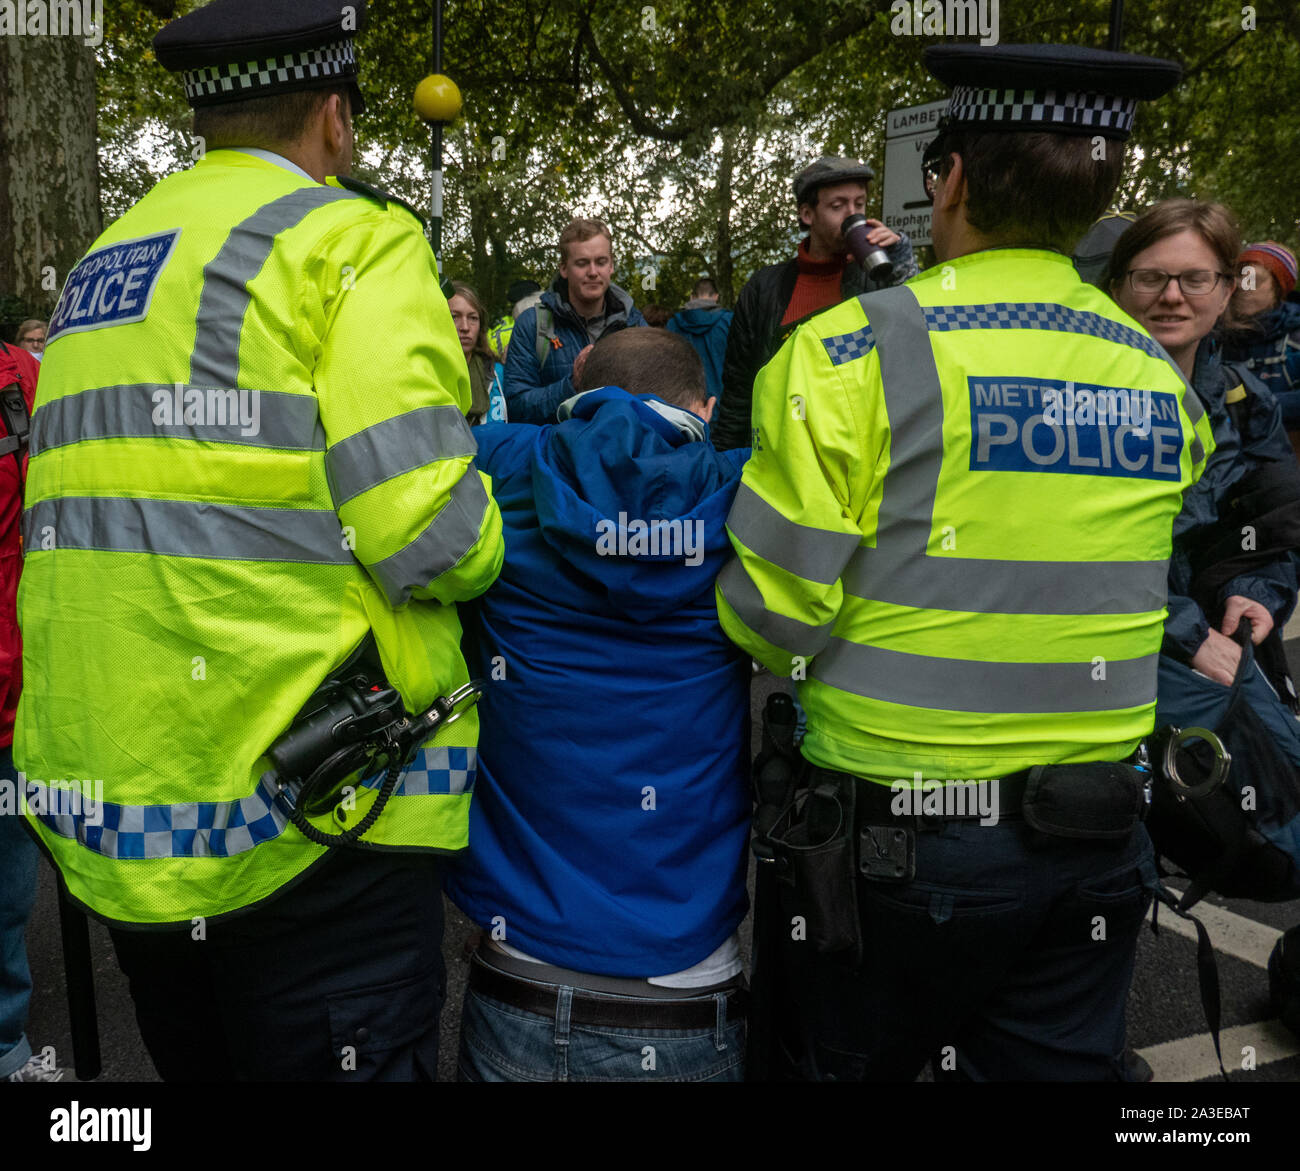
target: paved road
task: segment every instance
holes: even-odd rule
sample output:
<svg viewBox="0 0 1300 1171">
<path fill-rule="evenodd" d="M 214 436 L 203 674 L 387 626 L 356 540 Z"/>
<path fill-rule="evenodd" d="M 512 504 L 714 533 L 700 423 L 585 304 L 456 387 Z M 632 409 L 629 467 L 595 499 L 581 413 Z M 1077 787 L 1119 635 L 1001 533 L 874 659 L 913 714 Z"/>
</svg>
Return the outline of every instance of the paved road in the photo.
<svg viewBox="0 0 1300 1171">
<path fill-rule="evenodd" d="M 1236 1081 L 1300 1081 L 1300 1040 L 1268 1017 L 1267 980 L 1263 965 L 1279 932 L 1300 921 L 1300 902 L 1268 905 L 1209 898 L 1198 911 L 1209 925 L 1216 944 L 1222 990 L 1225 1062 Z M 1183 925 L 1162 912 L 1158 937 L 1146 928 L 1139 942 L 1136 971 L 1129 1004 L 1130 1043 L 1148 1059 L 1160 1080 L 1193 1081 L 1218 1077 L 1197 990 L 1194 940 Z M 29 931 L 29 956 L 36 983 L 28 1032 L 35 1048 L 52 1045 L 61 1064 L 72 1064 L 53 878 L 43 865 L 39 895 Z M 153 1081 L 158 1077 L 139 1037 L 125 980 L 117 968 L 105 928 L 92 922 L 91 937 L 95 965 L 103 1064 L 100 1081 Z M 449 993 L 442 1020 L 443 1036 L 439 1072 L 441 1080 L 454 1080 L 460 1006 L 467 970 L 462 953 L 472 925 L 448 902 L 444 950 L 449 978 Z M 755 715 L 773 684 L 764 676 L 754 686 Z M 1300 637 L 1286 644 L 1294 673 L 1300 679 Z"/>
</svg>

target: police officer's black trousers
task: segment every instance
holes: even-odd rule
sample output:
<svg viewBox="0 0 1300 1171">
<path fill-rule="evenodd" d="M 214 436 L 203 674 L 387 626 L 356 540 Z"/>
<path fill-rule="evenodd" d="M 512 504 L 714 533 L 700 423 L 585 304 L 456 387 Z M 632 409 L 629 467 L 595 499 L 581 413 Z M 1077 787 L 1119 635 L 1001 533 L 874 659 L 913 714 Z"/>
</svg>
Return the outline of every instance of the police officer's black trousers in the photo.
<svg viewBox="0 0 1300 1171">
<path fill-rule="evenodd" d="M 989 826 L 955 820 L 916 835 L 915 879 L 907 883 L 856 880 L 864 943 L 862 962 L 817 954 L 783 922 L 786 976 L 802 1039 L 798 1076 L 811 1080 L 914 1080 L 930 1058 L 937 1076 L 981 1080 L 1118 1080 L 1125 1041 L 1125 1004 L 1133 970 L 1137 937 L 1157 879 L 1150 840 L 1143 826 L 1119 842 L 1044 838 L 1018 819 Z"/>
<path fill-rule="evenodd" d="M 335 850 L 299 883 L 246 914 L 177 931 L 111 930 L 119 961 L 129 980 L 141 1033 L 160 1076 L 166 1081 L 353 1081 L 436 1080 L 438 1021 L 446 987 L 441 951 L 443 918 L 439 860 L 432 856 Z"/>
</svg>

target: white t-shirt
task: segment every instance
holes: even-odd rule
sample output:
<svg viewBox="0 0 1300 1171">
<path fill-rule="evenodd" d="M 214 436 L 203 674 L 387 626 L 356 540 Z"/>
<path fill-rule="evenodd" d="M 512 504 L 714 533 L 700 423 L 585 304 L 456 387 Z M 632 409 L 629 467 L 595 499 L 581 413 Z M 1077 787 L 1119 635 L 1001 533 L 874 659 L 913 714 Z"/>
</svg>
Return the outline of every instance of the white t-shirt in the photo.
<svg viewBox="0 0 1300 1171">
<path fill-rule="evenodd" d="M 673 974 L 645 978 L 648 983 L 666 988 L 685 989 L 707 987 L 726 982 L 742 971 L 739 931 L 732 933 L 713 953 L 695 965 Z M 489 938 L 485 940 L 486 944 L 516 959 L 532 963 L 543 964 L 547 962 L 527 954 L 507 944 Z"/>
</svg>

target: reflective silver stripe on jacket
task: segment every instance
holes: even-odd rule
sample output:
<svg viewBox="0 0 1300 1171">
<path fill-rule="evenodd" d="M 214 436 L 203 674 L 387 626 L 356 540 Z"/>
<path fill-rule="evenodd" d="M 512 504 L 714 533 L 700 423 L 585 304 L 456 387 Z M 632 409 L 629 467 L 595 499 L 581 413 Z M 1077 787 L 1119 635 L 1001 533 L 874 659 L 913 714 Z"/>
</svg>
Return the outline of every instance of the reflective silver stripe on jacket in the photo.
<svg viewBox="0 0 1300 1171">
<path fill-rule="evenodd" d="M 834 620 L 815 626 L 768 610 L 761 594 L 737 558 L 733 557 L 719 574 L 716 584 L 722 596 L 748 628 L 773 645 L 790 654 L 808 657 L 818 654 L 826 644 L 834 625 Z"/>
<path fill-rule="evenodd" d="M 813 661 L 812 672 L 819 681 L 848 692 L 892 703 L 937 710 L 999 714 L 1061 714 L 1134 708 L 1153 702 L 1156 692 L 1158 653 L 1130 660 L 1070 663 L 979 662 L 906 653 L 832 638 L 826 650 Z"/>
<path fill-rule="evenodd" d="M 360 198 L 355 193 L 334 187 L 318 186 L 299 188 L 267 204 L 233 228 L 219 251 L 204 269 L 202 290 L 196 317 L 196 331 L 189 378 L 189 384 L 224 387 L 238 386 L 240 337 L 251 296 L 247 285 L 263 268 L 272 251 L 277 235 L 299 224 L 309 213 L 338 200 Z"/>
<path fill-rule="evenodd" d="M 440 459 L 476 455 L 477 445 L 467 421 L 455 405 L 423 407 L 377 423 L 337 443 L 326 452 L 326 467 L 333 500 L 336 508 L 380 483 Z"/>
<path fill-rule="evenodd" d="M 858 550 L 844 572 L 843 583 L 846 594 L 901 606 L 919 606 L 918 598 L 925 597 L 924 608 L 984 613 L 1080 615 L 1147 613 L 1167 604 L 1167 561 L 1093 562 L 1027 562 L 909 554 L 897 549 L 863 547 Z"/>
<path fill-rule="evenodd" d="M 840 578 L 846 564 L 860 545 L 861 535 L 840 533 L 800 524 L 787 519 L 746 484 L 742 483 L 738 489 L 726 521 L 727 528 L 749 549 L 765 560 L 803 579 L 831 585 Z"/>
<path fill-rule="evenodd" d="M 246 507 L 181 500 L 162 500 L 133 497 L 99 497 L 69 496 L 40 501 L 24 512 L 24 539 L 27 550 L 72 549 L 140 553 L 239 561 L 277 561 L 319 564 L 351 565 L 356 564 L 334 510 Z"/>
<path fill-rule="evenodd" d="M 489 500 L 481 478 L 472 460 L 452 490 L 448 502 L 430 522 L 421 534 L 396 553 L 368 567 L 393 607 L 408 601 L 412 590 L 425 588 L 443 573 L 457 565 L 479 541 Z"/>
<path fill-rule="evenodd" d="M 143 383 L 115 385 L 88 390 L 45 402 L 33 419 L 31 454 L 87 440 L 115 438 L 174 438 L 293 450 L 324 450 L 325 443 L 314 395 L 230 388 L 196 387 L 181 383 Z M 188 393 L 190 410 L 185 410 Z"/>
</svg>

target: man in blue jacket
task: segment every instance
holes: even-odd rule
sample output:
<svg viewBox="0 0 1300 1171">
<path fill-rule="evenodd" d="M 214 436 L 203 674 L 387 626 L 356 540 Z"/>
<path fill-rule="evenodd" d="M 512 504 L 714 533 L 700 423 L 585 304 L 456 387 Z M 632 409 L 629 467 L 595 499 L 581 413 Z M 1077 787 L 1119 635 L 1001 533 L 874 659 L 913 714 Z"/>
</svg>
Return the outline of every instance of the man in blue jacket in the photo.
<svg viewBox="0 0 1300 1171">
<path fill-rule="evenodd" d="M 709 394 L 720 401 L 722 393 L 722 375 L 730 326 L 734 314 L 719 304 L 719 292 L 714 282 L 708 278 L 701 278 L 693 288 L 691 300 L 668 321 L 666 328 L 670 331 L 684 336 L 700 357 L 705 371 Z"/>
<path fill-rule="evenodd" d="M 543 293 L 539 304 L 517 316 L 506 361 L 503 385 L 510 422 L 553 423 L 560 403 L 573 396 L 587 355 L 598 338 L 630 326 L 646 326 L 645 320 L 625 291 L 612 283 L 612 241 L 608 227 L 600 220 L 578 218 L 571 221 L 559 236 L 560 263 L 558 274 L 550 289 Z"/>
<path fill-rule="evenodd" d="M 468 856 L 447 875 L 449 896 L 486 932 L 472 965 L 462 1018 L 459 1070 L 462 1080 L 742 1080 L 744 1039 L 738 927 L 746 912 L 750 662 L 728 642 L 718 623 L 712 583 L 730 552 L 724 524 L 748 450 L 715 452 L 706 427 L 713 410 L 698 357 L 681 337 L 651 329 L 622 331 L 595 346 L 582 374 L 587 391 L 564 403 L 556 426 L 488 425 L 477 429 L 479 467 L 491 475 L 505 525 L 506 562 L 497 585 L 461 612 L 471 673 L 490 682 L 479 705 L 480 745 Z"/>
</svg>

